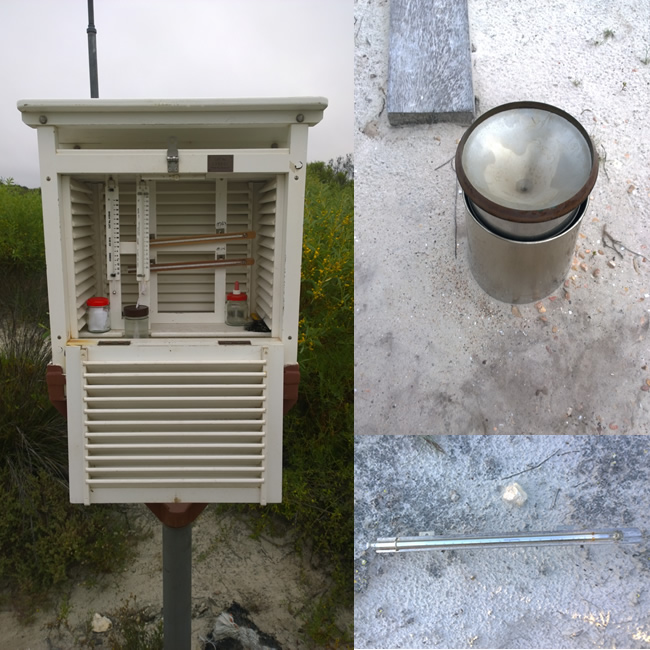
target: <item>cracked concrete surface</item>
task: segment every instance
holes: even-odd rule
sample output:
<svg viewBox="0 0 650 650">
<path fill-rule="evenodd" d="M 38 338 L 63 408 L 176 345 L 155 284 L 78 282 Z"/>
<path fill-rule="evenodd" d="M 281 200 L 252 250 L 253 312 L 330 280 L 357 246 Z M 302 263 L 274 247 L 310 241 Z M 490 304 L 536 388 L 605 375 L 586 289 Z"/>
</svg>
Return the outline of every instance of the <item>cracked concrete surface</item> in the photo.
<svg viewBox="0 0 650 650">
<path fill-rule="evenodd" d="M 646 648 L 650 646 L 650 554 L 647 533 L 650 523 L 650 494 L 648 487 L 650 440 L 647 436 L 434 436 L 443 453 L 422 436 L 355 436 L 355 648 Z M 380 554 L 367 547 L 379 537 L 415 535 L 423 531 L 445 534 L 554 530 L 564 526 L 583 528 L 617 526 L 639 527 L 646 535 L 642 544 L 444 551 Z M 501 497 L 504 487 L 516 479 L 529 496 L 522 507 L 509 506 Z"/>
</svg>

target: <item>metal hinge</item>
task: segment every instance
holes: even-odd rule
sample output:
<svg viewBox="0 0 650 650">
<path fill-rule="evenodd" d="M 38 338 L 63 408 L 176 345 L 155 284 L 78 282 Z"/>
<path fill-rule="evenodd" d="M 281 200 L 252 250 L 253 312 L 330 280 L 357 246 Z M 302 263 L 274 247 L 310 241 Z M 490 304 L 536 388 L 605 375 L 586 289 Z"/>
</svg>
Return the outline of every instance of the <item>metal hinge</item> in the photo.
<svg viewBox="0 0 650 650">
<path fill-rule="evenodd" d="M 173 174 L 179 174 L 179 156 L 176 137 L 170 137 L 168 142 L 167 161 L 167 165 L 168 173 Z"/>
</svg>

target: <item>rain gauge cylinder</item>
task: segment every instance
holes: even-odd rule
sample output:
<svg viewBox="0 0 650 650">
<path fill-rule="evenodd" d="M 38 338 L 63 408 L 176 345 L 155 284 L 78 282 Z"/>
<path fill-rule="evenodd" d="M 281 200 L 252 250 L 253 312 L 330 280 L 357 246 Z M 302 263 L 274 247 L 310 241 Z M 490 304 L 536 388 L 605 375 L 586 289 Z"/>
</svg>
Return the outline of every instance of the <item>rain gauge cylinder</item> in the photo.
<svg viewBox="0 0 650 650">
<path fill-rule="evenodd" d="M 556 107 L 536 102 L 516 102 L 496 107 L 480 116 L 460 139 L 456 154 L 456 174 L 464 195 L 470 268 L 478 284 L 492 297 L 507 303 L 527 303 L 545 298 L 559 287 L 569 270 L 580 227 L 598 174 L 599 158 L 585 129 L 575 118 Z"/>
<path fill-rule="evenodd" d="M 38 131 L 51 326 L 52 364 L 48 372 L 51 396 L 61 410 L 67 409 L 71 501 L 83 503 L 148 503 L 277 502 L 281 500 L 282 411 L 296 398 L 298 321 L 303 213 L 308 129 L 320 121 L 328 102 L 322 98 L 227 100 L 140 100 L 20 101 L 18 107 L 25 123 Z M 247 298 L 247 319 L 226 323 L 227 299 L 236 289 Z M 92 327 L 88 299 L 107 300 L 107 328 Z"/>
</svg>

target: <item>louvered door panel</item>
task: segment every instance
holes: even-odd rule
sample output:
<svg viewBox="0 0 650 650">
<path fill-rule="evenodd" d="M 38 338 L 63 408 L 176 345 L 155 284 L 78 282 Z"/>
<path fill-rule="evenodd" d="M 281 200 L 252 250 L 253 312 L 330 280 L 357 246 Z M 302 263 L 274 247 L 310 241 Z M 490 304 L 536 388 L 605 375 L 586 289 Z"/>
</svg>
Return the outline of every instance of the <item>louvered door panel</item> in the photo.
<svg viewBox="0 0 650 650">
<path fill-rule="evenodd" d="M 229 180 L 227 188 L 227 233 L 252 231 L 252 208 L 254 184 L 243 181 L 233 181 Z M 240 291 L 250 294 L 249 267 L 231 267 L 226 274 L 226 292 L 233 292 L 235 280 L 239 282 Z M 227 259 L 240 259 L 252 256 L 250 240 L 241 240 L 240 242 L 227 242 Z M 255 265 L 250 272 L 255 273 Z"/>
<path fill-rule="evenodd" d="M 275 257 L 275 233 L 277 202 L 277 180 L 267 182 L 258 194 L 257 209 L 254 224 L 257 233 L 255 249 L 256 269 L 254 281 L 255 306 L 258 312 L 264 319 L 268 327 L 272 329 L 274 275 Z"/>
<path fill-rule="evenodd" d="M 280 500 L 281 464 L 281 395 L 274 394 L 282 384 L 282 352 L 279 346 L 237 346 L 227 349 L 213 346 L 192 346 L 181 350 L 152 346 L 129 353 L 115 348 L 71 348 L 72 365 L 68 365 L 68 375 L 78 372 L 78 376 L 69 378 L 69 400 L 75 414 L 73 402 L 78 400 L 81 415 L 70 423 L 70 448 L 84 471 L 71 482 L 71 493 L 86 503 L 115 502 L 263 502 Z"/>
<path fill-rule="evenodd" d="M 96 257 L 100 249 L 99 245 L 101 235 L 98 224 L 97 202 L 95 193 L 90 185 L 74 179 L 69 179 L 71 230 L 72 234 L 72 255 L 74 267 L 74 305 L 78 332 L 86 325 L 86 301 L 98 292 L 100 269 L 98 269 Z"/>
</svg>

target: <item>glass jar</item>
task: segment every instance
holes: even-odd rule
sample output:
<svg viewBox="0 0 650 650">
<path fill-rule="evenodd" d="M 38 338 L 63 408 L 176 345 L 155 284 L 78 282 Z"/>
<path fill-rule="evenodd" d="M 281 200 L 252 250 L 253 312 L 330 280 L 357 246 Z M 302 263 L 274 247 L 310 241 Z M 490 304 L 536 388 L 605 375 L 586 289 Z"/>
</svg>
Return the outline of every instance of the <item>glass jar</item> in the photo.
<svg viewBox="0 0 650 650">
<path fill-rule="evenodd" d="M 87 328 L 90 333 L 102 333 L 110 330 L 110 310 L 109 299 L 102 297 L 91 297 L 86 301 L 87 307 Z"/>
<path fill-rule="evenodd" d="M 243 326 L 247 324 L 249 320 L 247 294 L 240 291 L 238 281 L 236 281 L 233 292 L 226 295 L 226 304 L 225 323 L 230 326 Z"/>
<path fill-rule="evenodd" d="M 148 306 L 140 305 L 128 305 L 123 308 L 124 322 L 124 336 L 127 338 L 145 338 L 149 336 L 149 310 Z"/>
</svg>

